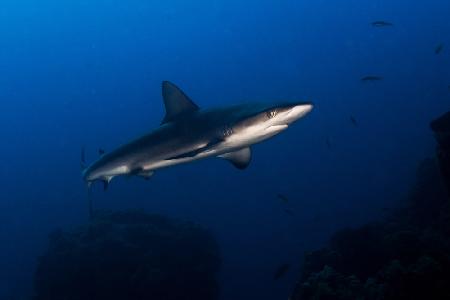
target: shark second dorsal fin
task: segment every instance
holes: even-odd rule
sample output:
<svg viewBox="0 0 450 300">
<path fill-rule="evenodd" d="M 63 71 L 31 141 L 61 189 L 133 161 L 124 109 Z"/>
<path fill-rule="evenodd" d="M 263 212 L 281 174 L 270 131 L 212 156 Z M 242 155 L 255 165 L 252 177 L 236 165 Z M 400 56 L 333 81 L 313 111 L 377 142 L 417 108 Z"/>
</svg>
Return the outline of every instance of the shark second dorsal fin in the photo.
<svg viewBox="0 0 450 300">
<path fill-rule="evenodd" d="M 247 147 L 236 151 L 223 154 L 218 157 L 225 159 L 229 161 L 237 168 L 242 170 L 248 167 L 249 164 L 251 159 L 251 148 Z"/>
<path fill-rule="evenodd" d="M 166 111 L 166 114 L 162 122 L 162 124 L 172 121 L 181 116 L 189 114 L 196 112 L 199 108 L 184 92 L 171 82 L 167 81 L 162 81 L 162 94 Z"/>
</svg>

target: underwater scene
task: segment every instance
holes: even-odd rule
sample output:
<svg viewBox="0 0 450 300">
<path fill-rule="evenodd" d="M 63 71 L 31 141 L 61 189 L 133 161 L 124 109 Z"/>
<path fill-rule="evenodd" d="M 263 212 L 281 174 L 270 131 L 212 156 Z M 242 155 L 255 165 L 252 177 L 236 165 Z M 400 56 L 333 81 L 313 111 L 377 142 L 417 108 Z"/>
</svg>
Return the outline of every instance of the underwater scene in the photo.
<svg viewBox="0 0 450 300">
<path fill-rule="evenodd" d="M 450 299 L 450 1 L 440 0 L 243 0 L 63 0 L 4 0 L 0 1 L 0 100 L 1 153 L 0 176 L 0 300 L 279 300 L 339 300 Z"/>
</svg>

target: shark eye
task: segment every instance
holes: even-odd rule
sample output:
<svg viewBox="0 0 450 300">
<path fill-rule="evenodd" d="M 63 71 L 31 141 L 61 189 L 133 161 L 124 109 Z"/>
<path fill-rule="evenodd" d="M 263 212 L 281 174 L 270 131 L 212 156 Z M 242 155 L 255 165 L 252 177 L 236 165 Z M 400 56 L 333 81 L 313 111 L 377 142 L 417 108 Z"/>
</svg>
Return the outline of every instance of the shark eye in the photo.
<svg viewBox="0 0 450 300">
<path fill-rule="evenodd" d="M 226 126 L 224 127 L 222 132 L 224 137 L 228 137 L 232 135 L 233 134 L 233 130 L 230 126 Z"/>
<path fill-rule="evenodd" d="M 271 119 L 277 115 L 277 111 L 274 109 L 272 110 L 270 110 L 266 112 L 268 119 Z"/>
</svg>

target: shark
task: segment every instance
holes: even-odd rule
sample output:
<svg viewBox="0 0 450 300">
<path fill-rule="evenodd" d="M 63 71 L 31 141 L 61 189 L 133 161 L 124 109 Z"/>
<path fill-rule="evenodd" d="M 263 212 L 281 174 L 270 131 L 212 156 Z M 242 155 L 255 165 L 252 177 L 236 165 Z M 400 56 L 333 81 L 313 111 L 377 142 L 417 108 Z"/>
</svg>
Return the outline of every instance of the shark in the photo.
<svg viewBox="0 0 450 300">
<path fill-rule="evenodd" d="M 113 178 L 124 175 L 142 177 L 146 179 L 150 178 L 156 170 L 211 157 L 218 157 L 226 160 L 239 169 L 245 169 L 251 161 L 251 146 L 268 139 L 287 129 L 291 124 L 307 115 L 313 108 L 313 104 L 309 102 L 285 102 L 272 104 L 262 103 L 245 103 L 221 108 L 209 109 L 202 109 L 187 96 L 179 87 L 168 81 L 162 81 L 162 95 L 166 113 L 159 127 L 152 131 L 125 144 L 110 152 L 100 151 L 101 156 L 89 166 L 83 166 L 82 177 L 89 187 L 94 181 L 101 181 L 106 189 Z M 84 151 L 82 155 L 84 161 Z"/>
</svg>

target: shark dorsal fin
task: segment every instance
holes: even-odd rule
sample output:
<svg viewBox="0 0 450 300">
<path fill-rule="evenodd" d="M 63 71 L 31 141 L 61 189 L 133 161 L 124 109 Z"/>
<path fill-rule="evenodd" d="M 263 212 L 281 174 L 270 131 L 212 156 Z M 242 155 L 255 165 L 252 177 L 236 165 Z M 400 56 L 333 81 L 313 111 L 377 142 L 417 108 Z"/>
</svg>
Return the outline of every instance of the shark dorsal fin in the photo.
<svg viewBox="0 0 450 300">
<path fill-rule="evenodd" d="M 162 122 L 162 124 L 170 122 L 183 115 L 190 114 L 196 112 L 199 108 L 184 92 L 171 82 L 167 81 L 163 81 L 162 86 L 162 94 L 166 111 L 166 114 Z"/>
</svg>

